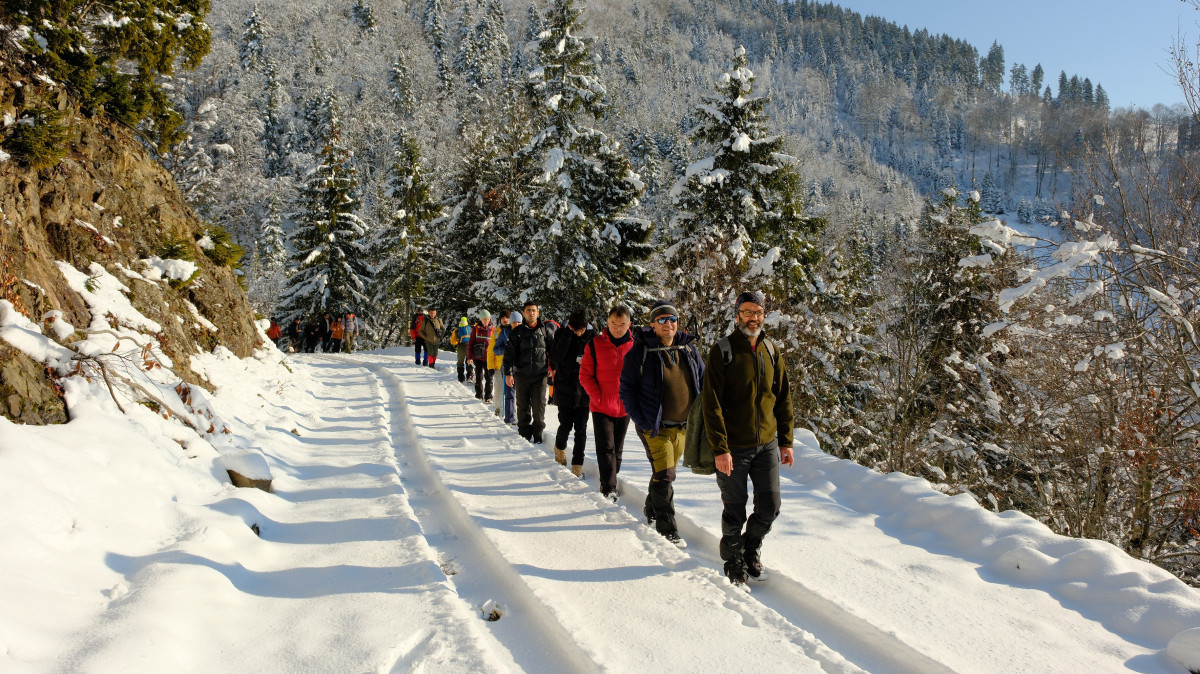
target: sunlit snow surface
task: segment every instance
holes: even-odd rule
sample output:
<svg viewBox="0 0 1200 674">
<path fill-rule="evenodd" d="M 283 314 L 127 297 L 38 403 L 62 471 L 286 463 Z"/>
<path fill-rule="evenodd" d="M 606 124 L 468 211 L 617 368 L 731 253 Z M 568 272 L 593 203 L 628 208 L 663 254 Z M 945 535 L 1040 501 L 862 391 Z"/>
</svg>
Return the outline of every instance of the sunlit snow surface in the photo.
<svg viewBox="0 0 1200 674">
<path fill-rule="evenodd" d="M 217 451 L 140 406 L 121 417 L 98 386 L 76 391 L 71 423 L 53 428 L 0 425 L 0 671 L 466 672 L 471 671 L 1181 672 L 1197 639 L 1178 633 L 1200 626 L 1199 595 L 1164 572 L 1103 543 L 1060 538 L 1024 515 L 989 513 L 965 496 L 945 497 L 914 477 L 880 475 L 816 451 L 804 434 L 794 467 L 782 469 L 783 509 L 763 549 L 771 579 L 743 594 L 723 581 L 716 552 L 721 507 L 714 480 L 681 470 L 675 494 L 687 550 L 668 545 L 639 519 L 649 465 L 635 436 L 626 439 L 621 503 L 612 505 L 599 498 L 590 441 L 583 482 L 552 461 L 549 448 L 529 446 L 481 405 L 448 369 L 417 368 L 403 350 L 347 356 L 287 356 L 271 349 L 245 361 L 223 354 L 197 357 L 195 364 L 219 389 L 209 403 L 233 430 L 233 445 L 262 450 L 274 479 L 274 494 L 229 486 Z M 552 405 L 547 436 L 557 427 Z"/>
</svg>

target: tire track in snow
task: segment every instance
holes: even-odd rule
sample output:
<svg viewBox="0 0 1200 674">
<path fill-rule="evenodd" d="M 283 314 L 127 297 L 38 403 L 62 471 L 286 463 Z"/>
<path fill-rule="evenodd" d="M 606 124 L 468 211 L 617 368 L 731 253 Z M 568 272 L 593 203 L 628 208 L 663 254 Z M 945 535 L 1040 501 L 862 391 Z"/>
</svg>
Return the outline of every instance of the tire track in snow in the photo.
<svg viewBox="0 0 1200 674">
<path fill-rule="evenodd" d="M 405 406 L 406 428 L 417 454 L 429 454 L 425 459 L 434 476 L 448 470 L 457 489 L 466 488 L 466 493 L 447 497 L 457 501 L 475 488 L 454 481 L 465 470 L 475 472 L 461 463 L 469 455 L 483 461 L 477 470 L 489 471 L 483 464 L 503 463 L 503 470 L 511 471 L 512 492 L 538 493 L 558 504 L 550 509 L 577 522 L 585 530 L 594 526 L 593 519 L 603 519 L 607 526 L 626 531 L 625 538 L 639 542 L 640 553 L 627 554 L 633 567 L 611 568 L 606 572 L 587 566 L 575 568 L 538 560 L 538 551 L 527 547 L 536 539 L 511 536 L 513 530 L 555 532 L 559 536 L 579 536 L 574 527 L 562 529 L 531 526 L 531 520 L 556 519 L 527 498 L 522 504 L 534 508 L 530 518 L 496 519 L 496 509 L 511 508 L 486 501 L 459 501 L 463 514 L 481 505 L 488 514 L 474 514 L 490 524 L 483 528 L 473 521 L 464 522 L 487 537 L 495 551 L 502 544 L 512 558 L 502 555 L 501 562 L 533 575 L 536 588 L 524 576 L 517 576 L 524 588 L 533 588 L 548 612 L 570 629 L 579 609 L 589 606 L 588 602 L 613 598 L 591 594 L 598 573 L 607 573 L 609 578 L 628 576 L 624 593 L 643 586 L 657 597 L 670 586 L 668 603 L 686 602 L 694 607 L 689 612 L 721 625 L 740 624 L 740 637 L 791 664 L 794 671 L 820 670 L 842 673 L 863 671 L 842 655 L 762 603 L 754 601 L 726 583 L 723 576 L 708 563 L 700 562 L 665 542 L 654 531 L 638 523 L 627 509 L 603 501 L 592 489 L 552 461 L 545 450 L 526 444 L 484 411 L 459 384 L 441 373 L 435 374 L 398 360 L 371 366 L 382 376 L 394 367 L 418 378 L 407 383 L 422 389 L 422 397 L 414 400 L 413 416 Z M 479 455 L 470 443 L 448 445 L 449 439 L 463 433 L 486 436 L 500 429 L 505 438 L 499 446 Z M 612 637 L 595 634 L 585 641 L 605 667 L 621 668 L 604 653 L 622 641 L 603 641 Z M 571 574 L 586 578 L 571 604 L 555 604 Z M 728 642 L 708 653 L 708 658 L 724 657 L 729 665 L 735 642 Z M 623 644 L 627 648 L 645 647 L 643 635 Z M 649 583 L 632 579 L 643 574 L 651 574 Z M 553 495 L 560 491 L 571 503 L 556 500 Z M 711 640 L 700 639 L 694 646 L 715 645 Z M 406 395 L 407 384 L 397 383 L 401 395 Z M 651 561 L 653 566 L 642 566 L 633 559 Z M 660 609 L 646 614 L 666 617 Z M 598 626 L 574 624 L 575 630 Z M 417 417 L 434 423 L 415 423 Z M 662 657 L 663 653 L 645 654 L 651 657 Z M 593 604 L 591 610 L 605 610 Z M 811 660 L 807 668 L 800 663 Z"/>
<path fill-rule="evenodd" d="M 420 524 L 431 547 L 450 554 L 468 568 L 450 578 L 460 596 L 478 610 L 490 599 L 505 609 L 499 620 L 489 623 L 495 636 L 509 651 L 515 664 L 525 671 L 596 672 L 600 669 L 560 625 L 551 611 L 537 600 L 520 575 L 473 522 L 470 516 L 444 485 L 424 455 L 408 408 L 403 381 L 381 364 L 362 362 L 363 366 L 381 381 L 388 393 L 392 436 L 397 458 L 402 467 L 410 502 L 419 515 Z M 534 649 L 530 633 L 542 636 Z"/>
<path fill-rule="evenodd" d="M 858 616 L 816 593 L 799 581 L 768 567 L 769 579 L 762 582 L 751 581 L 748 598 L 777 613 L 792 625 L 810 633 L 830 648 L 840 653 L 856 665 L 868 671 L 922 674 L 954 674 L 954 670 L 908 645 L 894 634 Z M 676 519 L 681 535 L 688 543 L 687 554 L 701 566 L 712 568 L 723 579 L 723 564 L 719 552 L 719 537 L 695 522 L 677 506 Z M 634 485 L 627 477 L 618 477 L 621 503 L 640 518 L 646 492 L 644 488 Z M 598 479 L 594 468 L 589 465 L 591 477 Z M 635 451 L 641 449 L 641 445 L 633 445 Z"/>
</svg>

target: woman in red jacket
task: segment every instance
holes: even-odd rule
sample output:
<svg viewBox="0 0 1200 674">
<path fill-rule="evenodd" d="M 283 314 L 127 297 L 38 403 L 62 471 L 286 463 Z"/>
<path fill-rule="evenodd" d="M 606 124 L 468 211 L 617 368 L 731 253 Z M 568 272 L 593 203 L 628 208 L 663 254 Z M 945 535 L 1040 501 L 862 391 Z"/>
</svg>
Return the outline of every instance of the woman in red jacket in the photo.
<svg viewBox="0 0 1200 674">
<path fill-rule="evenodd" d="M 628 307 L 619 304 L 610 310 L 605 329 L 589 342 L 583 353 L 579 374 L 580 384 L 590 397 L 590 404 L 602 495 L 614 502 L 618 501 L 617 476 L 620 469 L 624 438 L 630 421 L 619 395 L 620 379 L 624 358 L 634 344 L 630 333 L 631 313 Z"/>
</svg>

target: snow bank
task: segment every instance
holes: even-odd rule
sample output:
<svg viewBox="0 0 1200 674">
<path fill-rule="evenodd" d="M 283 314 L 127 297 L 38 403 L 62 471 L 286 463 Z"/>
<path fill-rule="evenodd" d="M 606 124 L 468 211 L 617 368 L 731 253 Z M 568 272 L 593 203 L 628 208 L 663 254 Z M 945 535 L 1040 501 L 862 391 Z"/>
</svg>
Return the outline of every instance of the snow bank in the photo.
<svg viewBox="0 0 1200 674">
<path fill-rule="evenodd" d="M 1103 622 L 1108 629 L 1140 641 L 1166 646 L 1177 634 L 1200 626 L 1200 596 L 1175 576 L 1149 563 L 1134 559 L 1108 542 L 1059 536 L 1036 520 L 1015 510 L 997 513 L 986 510 L 967 494 L 948 496 L 933 489 L 926 480 L 897 473 L 882 475 L 852 462 L 837 459 L 818 450 L 816 440 L 809 435 L 799 438 L 796 456 L 796 471 L 807 474 L 820 473 L 838 488 L 839 501 L 862 512 L 882 513 L 876 525 L 902 540 L 918 536 L 936 540 L 937 552 L 972 561 L 996 581 L 1019 587 L 1039 589 L 1076 607 L 1084 615 Z"/>
</svg>

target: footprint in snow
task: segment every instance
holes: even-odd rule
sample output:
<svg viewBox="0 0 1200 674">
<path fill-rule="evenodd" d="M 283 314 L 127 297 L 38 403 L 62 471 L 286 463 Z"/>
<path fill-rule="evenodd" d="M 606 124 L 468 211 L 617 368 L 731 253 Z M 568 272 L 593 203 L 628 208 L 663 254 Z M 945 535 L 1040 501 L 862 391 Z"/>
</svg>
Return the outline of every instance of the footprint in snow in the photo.
<svg viewBox="0 0 1200 674">
<path fill-rule="evenodd" d="M 461 573 L 462 569 L 461 567 L 452 556 L 443 552 L 438 554 L 438 560 L 439 566 L 443 572 L 448 577 Z"/>
</svg>

